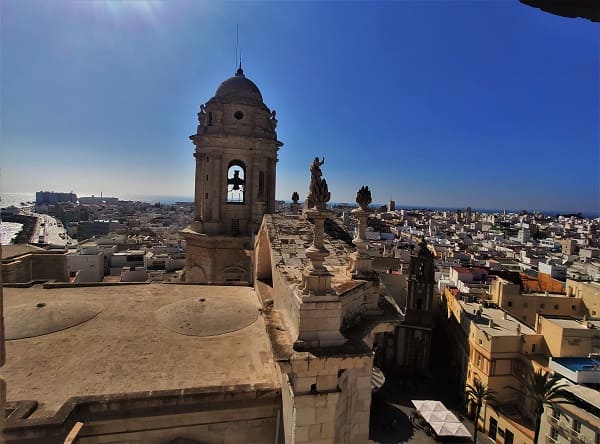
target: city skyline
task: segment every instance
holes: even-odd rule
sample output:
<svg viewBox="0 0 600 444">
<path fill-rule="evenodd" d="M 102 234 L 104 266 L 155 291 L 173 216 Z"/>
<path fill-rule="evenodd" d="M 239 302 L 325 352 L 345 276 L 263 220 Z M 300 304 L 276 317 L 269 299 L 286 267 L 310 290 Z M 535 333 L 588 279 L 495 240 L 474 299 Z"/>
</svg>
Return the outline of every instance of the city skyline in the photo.
<svg viewBox="0 0 600 444">
<path fill-rule="evenodd" d="M 288 199 L 294 190 L 306 197 L 309 161 L 316 155 L 325 157 L 324 173 L 335 202 L 353 202 L 356 190 L 366 183 L 372 190 L 375 203 L 393 198 L 398 205 L 525 209 L 594 212 L 600 211 L 598 52 L 592 22 L 549 15 L 515 2 L 473 3 L 311 3 L 307 4 L 159 2 L 59 2 L 58 6 L 35 1 L 1 3 L 1 23 L 2 192 L 33 192 L 41 189 L 76 190 L 82 194 L 192 196 L 194 179 L 193 144 L 186 138 L 196 130 L 198 106 L 211 98 L 221 81 L 234 74 L 236 25 L 240 27 L 240 43 L 245 74 L 259 86 L 266 104 L 277 111 L 279 139 L 285 143 L 279 154 L 276 199 Z"/>
</svg>

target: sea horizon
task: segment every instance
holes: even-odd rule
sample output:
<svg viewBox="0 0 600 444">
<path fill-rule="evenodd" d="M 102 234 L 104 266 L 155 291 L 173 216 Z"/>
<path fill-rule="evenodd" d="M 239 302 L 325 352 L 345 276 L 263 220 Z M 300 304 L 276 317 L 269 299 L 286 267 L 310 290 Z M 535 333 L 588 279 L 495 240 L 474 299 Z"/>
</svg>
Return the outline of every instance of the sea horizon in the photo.
<svg viewBox="0 0 600 444">
<path fill-rule="evenodd" d="M 480 208 L 472 207 L 472 212 L 490 214 L 506 212 L 511 213 L 519 213 L 524 210 L 531 214 L 535 212 L 549 216 L 555 216 L 569 214 L 576 214 L 580 213 L 584 218 L 591 219 L 600 218 L 600 211 L 572 211 L 540 209 L 533 208 L 529 209 L 525 208 L 518 209 L 510 208 Z M 126 194 L 122 195 L 108 195 L 102 197 L 114 197 L 124 201 L 136 201 L 154 204 L 158 203 L 169 205 L 179 202 L 194 202 L 194 196 L 170 195 L 140 194 Z M 0 208 L 5 208 L 13 205 L 18 207 L 22 203 L 31 202 L 35 202 L 35 192 L 14 192 L 10 193 L 0 193 Z M 450 206 L 418 205 L 404 205 L 396 203 L 395 208 L 401 210 L 418 210 L 447 211 L 454 212 L 458 210 L 464 211 L 467 207 Z M 342 205 L 357 206 L 354 202 L 340 202 L 329 202 L 330 206 Z M 379 208 L 388 204 L 375 202 L 370 205 L 373 208 Z M 290 204 L 293 201 L 286 199 L 277 199 Z M 82 195 L 78 195 L 78 197 L 89 197 Z"/>
</svg>

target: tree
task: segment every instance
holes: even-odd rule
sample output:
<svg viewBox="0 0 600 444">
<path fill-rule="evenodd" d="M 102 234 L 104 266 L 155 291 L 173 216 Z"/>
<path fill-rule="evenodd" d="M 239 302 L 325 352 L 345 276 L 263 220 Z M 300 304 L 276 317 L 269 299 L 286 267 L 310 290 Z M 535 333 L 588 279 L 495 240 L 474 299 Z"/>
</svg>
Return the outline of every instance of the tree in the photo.
<svg viewBox="0 0 600 444">
<path fill-rule="evenodd" d="M 481 409 L 484 403 L 492 404 L 496 402 L 496 397 L 495 399 L 496 392 L 488 388 L 487 385 L 478 379 L 475 379 L 474 384 L 467 384 L 466 391 L 467 399 L 472 401 L 475 405 L 476 409 L 474 425 L 474 444 L 477 442 L 477 436 L 478 422 Z"/>
<path fill-rule="evenodd" d="M 516 390 L 523 396 L 525 402 L 529 401 L 533 405 L 535 417 L 535 428 L 534 443 L 538 442 L 539 431 L 541 420 L 545 405 L 552 407 L 555 404 L 575 404 L 568 398 L 570 393 L 563 389 L 566 385 L 559 374 L 542 373 L 542 369 L 535 370 L 531 367 L 526 367 L 524 371 L 519 378 L 520 386 L 518 390 L 513 387 L 508 388 Z"/>
</svg>

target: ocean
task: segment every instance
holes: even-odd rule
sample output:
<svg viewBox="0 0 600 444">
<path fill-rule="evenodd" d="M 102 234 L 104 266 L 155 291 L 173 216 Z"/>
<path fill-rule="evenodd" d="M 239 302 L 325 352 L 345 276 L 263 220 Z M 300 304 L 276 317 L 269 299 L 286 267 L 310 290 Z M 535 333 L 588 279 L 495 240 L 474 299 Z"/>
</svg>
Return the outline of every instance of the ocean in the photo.
<svg viewBox="0 0 600 444">
<path fill-rule="evenodd" d="M 172 204 L 176 202 L 194 202 L 194 196 L 169 196 L 153 195 L 133 194 L 129 195 L 125 195 L 111 196 L 109 197 L 117 197 L 122 200 L 126 200 L 139 201 L 151 203 Z M 35 193 L 0 193 L 0 207 L 7 207 L 13 205 L 18 207 L 22 203 L 31 202 L 35 202 Z M 455 211 L 458 209 L 465 210 L 465 208 L 449 207 L 439 207 L 415 205 L 400 205 L 396 204 L 396 209 L 427 209 L 437 211 Z M 555 216 L 559 214 L 571 214 L 577 212 L 569 211 L 539 210 L 540 213 L 551 216 Z M 473 208 L 473 212 L 486 213 L 502 213 L 503 209 L 495 209 Z M 600 217 L 600 212 L 581 212 L 583 217 L 591 219 Z M 384 205 L 383 203 L 373 203 L 370 208 L 377 208 Z M 518 213 L 522 210 L 507 209 L 508 212 Z M 535 211 L 535 209 L 526 209 L 529 211 Z M 330 202 L 333 206 L 336 202 Z"/>
<path fill-rule="evenodd" d="M 0 207 L 5 208 L 13 205 L 19 207 L 24 203 L 35 200 L 35 193 L 2 193 L 0 196 Z M 12 243 L 17 235 L 22 229 L 23 225 L 19 223 L 0 221 L 0 245 L 8 245 Z"/>
</svg>

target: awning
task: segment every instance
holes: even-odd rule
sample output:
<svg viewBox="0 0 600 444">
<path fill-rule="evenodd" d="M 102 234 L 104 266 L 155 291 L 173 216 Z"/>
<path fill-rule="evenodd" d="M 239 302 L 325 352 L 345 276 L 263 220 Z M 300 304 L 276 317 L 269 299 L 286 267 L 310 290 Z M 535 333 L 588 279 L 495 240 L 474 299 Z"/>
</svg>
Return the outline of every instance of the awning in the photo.
<svg viewBox="0 0 600 444">
<path fill-rule="evenodd" d="M 436 411 L 422 412 L 421 415 L 423 419 L 430 423 L 437 422 L 460 422 L 456 416 L 450 411 L 446 410 L 447 411 Z"/>
<path fill-rule="evenodd" d="M 439 401 L 429 400 L 411 400 L 413 404 L 421 414 L 425 412 L 444 412 L 449 410 Z"/>
<path fill-rule="evenodd" d="M 421 416 L 430 426 L 437 436 L 471 437 L 471 434 L 455 415 L 444 406 L 440 401 L 428 400 L 412 400 L 412 402 Z"/>
<path fill-rule="evenodd" d="M 443 436 L 466 437 L 471 437 L 471 435 L 464 425 L 459 422 L 430 422 L 429 424 L 438 436 Z"/>
</svg>

